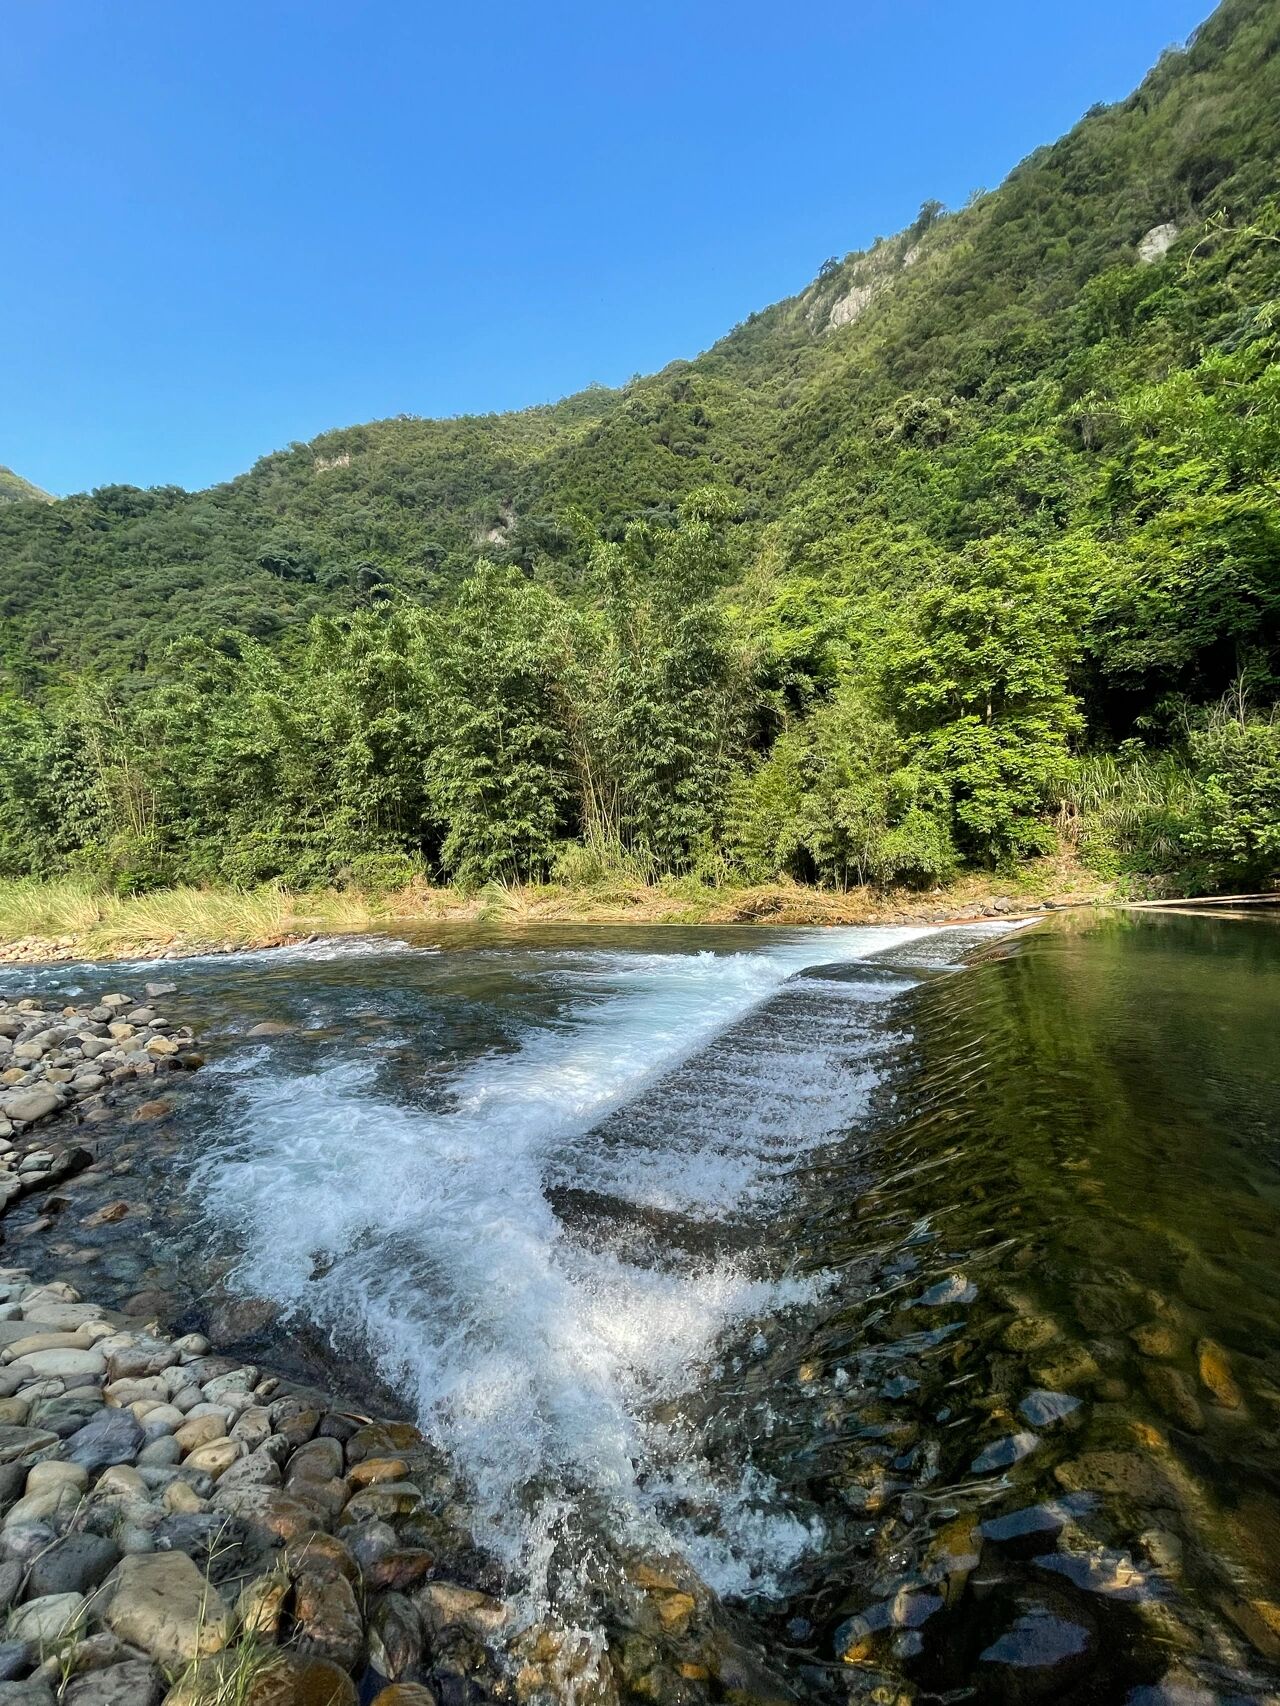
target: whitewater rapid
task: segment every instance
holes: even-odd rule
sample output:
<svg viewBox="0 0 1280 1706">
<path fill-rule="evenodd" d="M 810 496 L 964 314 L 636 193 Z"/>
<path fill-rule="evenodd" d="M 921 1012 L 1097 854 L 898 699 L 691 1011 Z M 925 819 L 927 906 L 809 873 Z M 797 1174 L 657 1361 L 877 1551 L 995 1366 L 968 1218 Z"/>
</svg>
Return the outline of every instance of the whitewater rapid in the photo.
<svg viewBox="0 0 1280 1706">
<path fill-rule="evenodd" d="M 789 1510 L 749 1463 L 711 1466 L 670 1405 L 707 1375 L 734 1330 L 766 1332 L 787 1310 L 813 1301 L 824 1281 L 754 1257 L 751 1233 L 784 1205 L 795 1167 L 855 1123 L 877 1081 L 887 1030 L 859 1021 L 858 1006 L 891 1004 L 883 975 L 859 981 L 856 964 L 935 933 L 921 928 L 807 931 L 746 953 L 587 952 L 549 957 L 545 977 L 561 984 L 555 1017 L 505 1047 L 442 1068 L 437 1048 L 424 1046 L 421 1066 L 432 1092 L 416 1102 L 388 1091 L 377 1049 L 330 1049 L 311 1071 L 269 1046 L 255 1051 L 231 1095 L 228 1117 L 191 1180 L 204 1212 L 242 1251 L 234 1283 L 277 1302 L 369 1358 L 448 1456 L 465 1486 L 476 1534 L 539 1606 L 554 1594 L 552 1557 L 592 1526 L 687 1555 L 721 1593 L 769 1593 L 819 1535 L 805 1513 Z M 747 1233 L 725 1243 L 696 1233 L 728 1225 Z M 656 1215 L 683 1232 L 669 1241 L 652 1235 Z M 807 968 L 839 965 L 839 975 L 796 979 Z M 381 1044 L 414 1045 L 403 1025 Z M 564 1214 L 566 1196 L 584 1212 Z"/>
</svg>

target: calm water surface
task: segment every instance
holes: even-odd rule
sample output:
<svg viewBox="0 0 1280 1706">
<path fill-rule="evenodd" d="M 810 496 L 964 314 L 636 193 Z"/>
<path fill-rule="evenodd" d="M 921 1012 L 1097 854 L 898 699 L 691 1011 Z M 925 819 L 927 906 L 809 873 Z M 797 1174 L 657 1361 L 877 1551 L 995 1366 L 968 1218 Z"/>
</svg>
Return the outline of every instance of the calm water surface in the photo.
<svg viewBox="0 0 1280 1706">
<path fill-rule="evenodd" d="M 651 1699 L 1129 1701 L 1135 1706 L 1271 1698 L 1280 1666 L 1280 930 L 1274 921 L 1117 915 L 943 931 L 563 930 L 356 943 L 147 969 L 0 974 L 1 988 L 130 989 L 160 974 L 181 985 L 167 1005 L 201 1027 L 211 1064 L 181 1085 L 171 1120 L 104 1132 L 122 1170 L 104 1190 L 143 1174 L 152 1217 L 93 1232 L 11 1214 L 10 1251 L 113 1301 L 154 1290 L 182 1326 L 222 1321 L 225 1339 L 347 1391 L 391 1398 L 436 1441 L 485 1567 L 535 1620 L 578 1632 L 584 1651 L 608 1648 L 621 1692 Z M 243 1034 L 264 1017 L 297 1027 L 261 1042 Z"/>
</svg>

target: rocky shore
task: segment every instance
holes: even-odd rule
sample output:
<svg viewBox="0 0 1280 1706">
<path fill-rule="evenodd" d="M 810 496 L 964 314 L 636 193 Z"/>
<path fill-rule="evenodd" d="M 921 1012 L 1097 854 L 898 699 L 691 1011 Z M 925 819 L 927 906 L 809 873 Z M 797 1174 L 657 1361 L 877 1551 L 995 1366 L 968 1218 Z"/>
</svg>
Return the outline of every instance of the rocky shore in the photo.
<svg viewBox="0 0 1280 1706">
<path fill-rule="evenodd" d="M 430 1706 L 494 1692 L 478 1679 L 499 1665 L 482 1647 L 507 1625 L 504 1603 L 475 1584 L 485 1573 L 462 1528 L 449 1524 L 447 1483 L 417 1429 L 402 1421 L 377 1422 L 236 1358 L 215 1355 L 203 1334 L 168 1336 L 158 1323 L 95 1304 L 66 1282 L 38 1283 L 25 1268 L 0 1268 L 0 1660 L 0 1706 L 346 1706 L 376 1698 L 379 1706 Z M 139 1101 L 140 1080 L 201 1065 L 190 1029 L 170 1023 L 155 1006 L 174 986 L 151 983 L 142 998 L 115 992 L 88 1006 L 47 1007 L 33 998 L 0 1004 L 0 1215 L 36 1192 L 56 1211 L 58 1186 L 96 1167 L 93 1126 L 117 1117 L 128 1097 L 134 1122 L 166 1103 Z M 444 1558 L 469 1559 L 469 1581 L 452 1580 Z M 87 1227 L 132 1207 L 118 1202 L 89 1215 Z"/>
<path fill-rule="evenodd" d="M 484 1669 L 483 1644 L 503 1632 L 508 1610 L 495 1596 L 450 1579 L 442 1569 L 442 1518 L 430 1509 L 433 1465 L 416 1428 L 328 1409 L 323 1398 L 212 1352 L 200 1334 L 173 1339 L 85 1301 L 65 1283 L 36 1284 L 24 1270 L 5 1268 L 0 1276 L 0 1604 L 8 1621 L 0 1648 L 0 1702 L 16 1706 L 217 1706 L 354 1706 L 359 1697 L 384 1706 L 436 1706 Z"/>
<path fill-rule="evenodd" d="M 116 991 L 91 1004 L 55 1007 L 32 998 L 0 1002 L 0 1130 L 0 1237 L 33 1265 L 0 1269 L 0 1706 L 479 1706 L 488 1700 L 547 1706 L 569 1697 L 614 1706 L 620 1698 L 705 1699 L 713 1677 L 733 1677 L 743 1699 L 776 1698 L 773 1686 L 748 1687 L 758 1668 L 722 1625 L 714 1599 L 687 1569 L 666 1560 L 626 1561 L 611 1587 L 626 1636 L 608 1656 L 514 1612 L 501 1570 L 475 1546 L 456 1480 L 443 1457 L 404 1419 L 375 1419 L 344 1399 L 240 1355 L 218 1352 L 275 1314 L 262 1300 L 238 1299 L 213 1286 L 199 1312 L 209 1334 L 172 1327 L 172 1295 L 145 1288 L 109 1307 L 85 1294 L 97 1282 L 83 1263 L 135 1243 L 153 1213 L 154 1189 L 124 1200 L 113 1193 L 140 1172 L 158 1182 L 180 1078 L 202 1063 L 192 1032 L 159 1011 L 174 986 L 152 983 L 138 996 Z M 291 1027 L 265 1019 L 248 1034 L 270 1036 Z"/>
<path fill-rule="evenodd" d="M 112 1088 L 164 1072 L 190 1070 L 202 1064 L 190 1028 L 173 1024 L 151 1003 L 174 992 L 175 984 L 147 983 L 144 999 L 116 992 L 89 1006 L 64 1006 L 52 1011 L 36 998 L 0 1002 L 0 1139 L 8 1142 L 37 1122 L 74 1110 L 82 1121 L 106 1117 Z M 18 1194 L 53 1182 L 54 1157 L 27 1154 L 14 1176 L 0 1178 L 0 1193 Z M 6 1156 L 0 1151 L 0 1169 Z"/>
</svg>

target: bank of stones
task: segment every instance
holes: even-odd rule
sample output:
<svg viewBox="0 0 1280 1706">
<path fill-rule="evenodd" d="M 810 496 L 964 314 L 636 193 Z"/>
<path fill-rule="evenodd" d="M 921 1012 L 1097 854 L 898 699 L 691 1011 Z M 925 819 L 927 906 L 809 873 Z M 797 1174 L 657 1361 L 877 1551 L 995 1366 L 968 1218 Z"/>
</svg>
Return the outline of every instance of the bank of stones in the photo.
<svg viewBox="0 0 1280 1706">
<path fill-rule="evenodd" d="M 227 1697 L 244 1706 L 354 1706 L 358 1696 L 382 1706 L 427 1706 L 500 1694 L 498 1647 L 510 1623 L 505 1605 L 485 1588 L 464 1534 L 449 1527 L 438 1466 L 411 1424 L 369 1421 L 212 1350 L 200 1334 L 173 1339 L 84 1300 L 66 1283 L 38 1284 L 21 1268 L 0 1268 L 0 1609 L 7 1622 L 0 1648 L 0 1701 L 40 1706 L 193 1706 Z"/>
<path fill-rule="evenodd" d="M 108 1118 L 111 1104 L 126 1084 L 170 1072 L 188 1070 L 201 1064 L 190 1027 L 174 1024 L 157 1005 L 176 986 L 152 982 L 141 997 L 116 991 L 89 1005 L 47 1006 L 39 999 L 0 1000 L 0 1197 L 6 1200 L 48 1183 L 56 1161 L 36 1149 L 15 1160 L 16 1147 L 32 1127 L 68 1112 L 87 1122 Z"/>
</svg>

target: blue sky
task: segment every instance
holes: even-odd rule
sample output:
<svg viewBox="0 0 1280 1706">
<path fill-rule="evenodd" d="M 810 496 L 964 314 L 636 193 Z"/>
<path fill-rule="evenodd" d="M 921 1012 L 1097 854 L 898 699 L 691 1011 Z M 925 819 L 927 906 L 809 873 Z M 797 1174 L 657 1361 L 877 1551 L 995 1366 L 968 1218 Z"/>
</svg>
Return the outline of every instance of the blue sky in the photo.
<svg viewBox="0 0 1280 1706">
<path fill-rule="evenodd" d="M 1123 97 L 1166 45 L 1185 39 L 1211 0 L 821 0 L 802 7 L 726 0 L 439 5 L 433 0 L 36 1 L 7 7 L 0 47 L 0 148 L 4 162 L 4 250 L 0 273 L 0 460 L 59 494 L 115 481 L 201 485 L 234 475 L 266 451 L 338 425 L 399 413 L 442 414 L 518 407 L 655 368 L 703 348 L 749 312 L 803 286 L 824 260 L 902 227 L 928 196 L 954 205 L 1070 126 L 1092 102 Z"/>
</svg>

